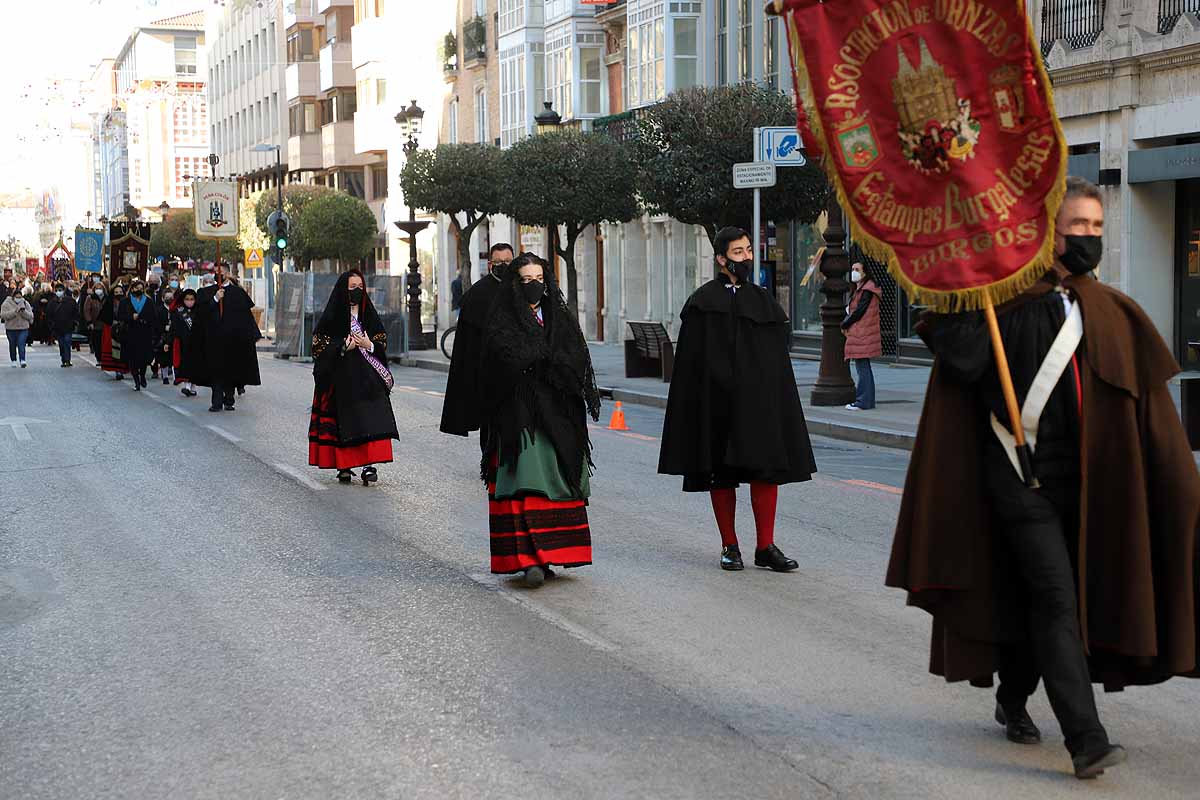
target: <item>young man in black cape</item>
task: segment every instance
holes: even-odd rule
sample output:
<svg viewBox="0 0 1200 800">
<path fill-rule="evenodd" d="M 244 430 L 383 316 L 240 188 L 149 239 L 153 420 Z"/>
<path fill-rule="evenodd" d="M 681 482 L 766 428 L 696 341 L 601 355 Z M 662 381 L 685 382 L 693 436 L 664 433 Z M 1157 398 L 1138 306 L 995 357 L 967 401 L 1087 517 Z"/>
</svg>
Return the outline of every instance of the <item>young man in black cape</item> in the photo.
<svg viewBox="0 0 1200 800">
<path fill-rule="evenodd" d="M 798 568 L 797 562 L 786 557 L 773 542 L 778 485 L 809 480 L 816 467 L 788 353 L 789 321 L 784 311 L 767 290 L 750 282 L 753 261 L 750 237 L 744 230 L 728 227 L 719 231 L 713 243 L 718 276 L 694 292 L 683 308 L 660 453 L 659 473 L 683 476 L 684 492 L 709 492 L 723 545 L 721 568 L 736 571 L 744 568 L 735 528 L 736 488 L 749 482 L 757 535 L 755 565 L 783 573 Z"/>
<path fill-rule="evenodd" d="M 197 291 L 193 336 L 198 344 L 201 366 L 193 383 L 212 388 L 212 400 L 209 411 L 234 410 L 236 387 L 260 384 L 256 344 L 261 335 L 250 311 L 255 305 L 246 292 L 230 279 L 225 265 L 218 265 L 215 272 L 216 282 Z"/>
<path fill-rule="evenodd" d="M 481 361 L 484 348 L 484 331 L 489 314 L 502 286 L 508 277 L 510 264 L 514 257 L 513 247 L 505 242 L 492 245 L 489 254 L 489 275 L 472 285 L 462 296 L 440 427 L 443 433 L 466 436 L 472 431 L 479 430 L 482 424 L 482 406 L 479 396 Z"/>
</svg>

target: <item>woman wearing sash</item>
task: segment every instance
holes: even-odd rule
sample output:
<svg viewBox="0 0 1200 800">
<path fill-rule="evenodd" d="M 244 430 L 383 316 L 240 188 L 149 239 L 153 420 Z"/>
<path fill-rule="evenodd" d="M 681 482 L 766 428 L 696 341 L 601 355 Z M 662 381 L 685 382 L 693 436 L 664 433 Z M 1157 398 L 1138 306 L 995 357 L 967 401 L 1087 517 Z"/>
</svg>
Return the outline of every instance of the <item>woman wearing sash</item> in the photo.
<svg viewBox="0 0 1200 800">
<path fill-rule="evenodd" d="M 393 457 L 391 440 L 399 438 L 390 398 L 393 380 L 387 365 L 387 333 L 366 291 L 363 275 L 357 269 L 344 272 L 338 280 L 313 335 L 313 348 L 315 389 L 309 428 L 309 464 L 324 469 L 336 469 L 338 482 L 348 484 L 355 478 L 354 469 L 362 467 L 361 478 L 364 487 L 379 480 L 375 464 L 391 462 Z"/>
</svg>

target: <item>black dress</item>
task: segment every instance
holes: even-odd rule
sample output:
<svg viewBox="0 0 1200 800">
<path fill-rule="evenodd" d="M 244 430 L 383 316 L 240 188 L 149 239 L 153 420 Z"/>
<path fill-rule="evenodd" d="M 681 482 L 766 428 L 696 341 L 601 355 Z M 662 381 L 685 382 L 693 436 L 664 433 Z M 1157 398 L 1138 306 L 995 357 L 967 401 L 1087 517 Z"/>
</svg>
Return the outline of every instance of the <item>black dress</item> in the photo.
<svg viewBox="0 0 1200 800">
<path fill-rule="evenodd" d="M 156 307 L 151 298 L 143 294 L 145 302 L 141 312 L 137 312 L 137 319 L 133 319 L 135 312 L 131 297 L 125 297 L 118 308 L 117 319 L 122 325 L 121 335 L 122 355 L 135 375 L 142 375 L 154 356 L 154 342 L 159 321 Z"/>
<path fill-rule="evenodd" d="M 481 428 L 483 411 L 480 401 L 480 375 L 485 343 L 485 329 L 489 315 L 502 287 L 501 281 L 489 274 L 471 286 L 462 297 L 459 317 L 454 338 L 454 346 L 443 405 L 440 432 L 463 436 Z M 487 439 L 486 434 L 481 434 L 481 440 Z"/>
<path fill-rule="evenodd" d="M 197 351 L 196 338 L 193 331 L 194 324 L 193 311 L 188 310 L 186 306 L 180 305 L 172 313 L 167 335 L 170 344 L 171 364 L 174 368 L 176 385 L 193 381 L 197 371 L 199 355 Z"/>
<path fill-rule="evenodd" d="M 225 287 L 224 301 L 218 302 L 215 298 L 218 286 L 208 286 L 198 291 L 194 314 L 193 334 L 196 338 L 199 362 L 193 382 L 202 386 L 220 386 L 231 390 L 235 387 L 260 385 L 256 343 L 262 336 L 251 312 L 254 304 L 245 291 L 235 284 Z"/>
<path fill-rule="evenodd" d="M 733 290 L 723 275 L 699 288 L 688 300 L 683 308 L 660 453 L 659 473 L 684 476 L 683 491 L 695 492 L 734 487 L 743 482 L 787 483 L 807 481 L 817 469 L 788 353 L 789 322 L 785 312 L 765 288 L 746 283 Z"/>
</svg>

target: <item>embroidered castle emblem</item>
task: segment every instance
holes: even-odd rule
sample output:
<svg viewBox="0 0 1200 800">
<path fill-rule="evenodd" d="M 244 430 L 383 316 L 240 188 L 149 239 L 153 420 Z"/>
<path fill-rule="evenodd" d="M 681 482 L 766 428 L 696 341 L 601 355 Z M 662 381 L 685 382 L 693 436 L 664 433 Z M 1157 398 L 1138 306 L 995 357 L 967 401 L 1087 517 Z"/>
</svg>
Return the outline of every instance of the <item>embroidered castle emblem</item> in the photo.
<svg viewBox="0 0 1200 800">
<path fill-rule="evenodd" d="M 892 81 L 893 99 L 899 122 L 899 135 L 905 159 L 922 174 L 929 175 L 947 173 L 954 161 L 965 162 L 974 156 L 975 147 L 979 142 L 981 125 L 971 114 L 970 99 L 958 98 L 954 81 L 934 59 L 924 39 L 919 39 L 919 64 L 914 68 L 903 49 L 897 45 L 898 71 Z"/>
<path fill-rule="evenodd" d="M 844 163 L 850 169 L 865 169 L 875 163 L 881 156 L 872 127 L 866 118 L 866 113 L 845 120 L 836 124 L 836 136 Z"/>
<path fill-rule="evenodd" d="M 219 228 L 229 223 L 224 217 L 224 204 L 219 201 L 214 201 L 209 204 L 209 215 L 208 224 L 213 228 Z"/>
</svg>

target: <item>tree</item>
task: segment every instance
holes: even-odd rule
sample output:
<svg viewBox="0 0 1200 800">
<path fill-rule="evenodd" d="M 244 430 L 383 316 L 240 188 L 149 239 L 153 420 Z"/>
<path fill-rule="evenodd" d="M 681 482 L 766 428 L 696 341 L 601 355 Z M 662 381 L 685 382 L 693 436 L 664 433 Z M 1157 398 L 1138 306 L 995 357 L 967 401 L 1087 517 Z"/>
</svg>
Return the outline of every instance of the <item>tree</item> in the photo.
<svg viewBox="0 0 1200 800">
<path fill-rule="evenodd" d="M 17 237 L 10 234 L 4 240 L 0 240 L 0 259 L 8 261 L 17 261 L 23 257 L 26 249 Z"/>
<path fill-rule="evenodd" d="M 163 223 L 153 226 L 149 246 L 149 254 L 152 258 L 163 257 L 168 259 L 177 258 L 184 261 L 191 259 L 199 261 L 216 261 L 216 240 L 199 239 L 195 233 L 193 209 L 181 209 L 167 209 Z"/>
<path fill-rule="evenodd" d="M 316 198 L 338 193 L 335 189 L 318 185 L 288 184 L 283 187 L 283 200 L 284 210 L 291 222 L 286 254 L 290 255 L 306 270 L 314 256 L 309 253 L 307 241 L 297 231 L 297 222 L 304 207 Z M 267 228 L 267 219 L 278 207 L 278 191 L 263 191 L 254 204 L 254 218 L 259 230 L 263 232 L 269 242 L 271 233 Z"/>
<path fill-rule="evenodd" d="M 636 196 L 637 171 L 630 148 L 608 136 L 568 129 L 542 134 L 522 140 L 505 152 L 503 161 L 505 193 L 500 210 L 522 223 L 565 227 L 565 235 L 555 248 L 557 254 L 563 257 L 568 275 L 567 300 L 572 312 L 578 311 L 578 284 L 574 253 L 577 239 L 586 228 L 604 222 L 626 222 L 639 215 L 639 207 Z"/>
<path fill-rule="evenodd" d="M 261 190 L 252 194 L 245 200 L 239 203 L 239 228 L 238 245 L 243 251 L 258 249 L 265 250 L 269 248 L 270 242 L 266 232 L 257 224 L 257 206 L 261 196 L 267 191 Z M 276 196 L 272 191 L 272 197 Z"/>
<path fill-rule="evenodd" d="M 418 150 L 409 157 L 401 173 L 401 188 L 406 203 L 412 207 L 447 215 L 457 239 L 458 270 L 464 289 L 471 284 L 471 237 L 478 226 L 500 210 L 500 199 L 508 189 L 504 184 L 500 150 L 491 144 L 440 144 L 433 150 Z"/>
<path fill-rule="evenodd" d="M 367 257 L 373 249 L 378 234 L 375 215 L 364 201 L 343 192 L 332 191 L 313 198 L 303 206 L 292 226 L 292 235 L 304 243 L 303 255 L 306 263 L 314 259 L 332 259 L 357 264 Z"/>
<path fill-rule="evenodd" d="M 639 123 L 636 137 L 639 167 L 639 188 L 643 202 L 652 213 L 663 213 L 685 223 L 703 226 L 711 241 L 722 226 L 733 225 L 750 229 L 753 198 L 751 190 L 734 190 L 732 183 L 732 165 L 754 160 L 753 128 L 796 124 L 796 110 L 793 100 L 781 92 L 752 84 L 693 88 L 675 92 L 659 105 L 649 108 Z M 829 187 L 819 167 L 811 163 L 805 166 L 779 168 L 777 186 L 762 191 L 762 207 L 770 217 L 812 223 L 825 208 Z"/>
</svg>

